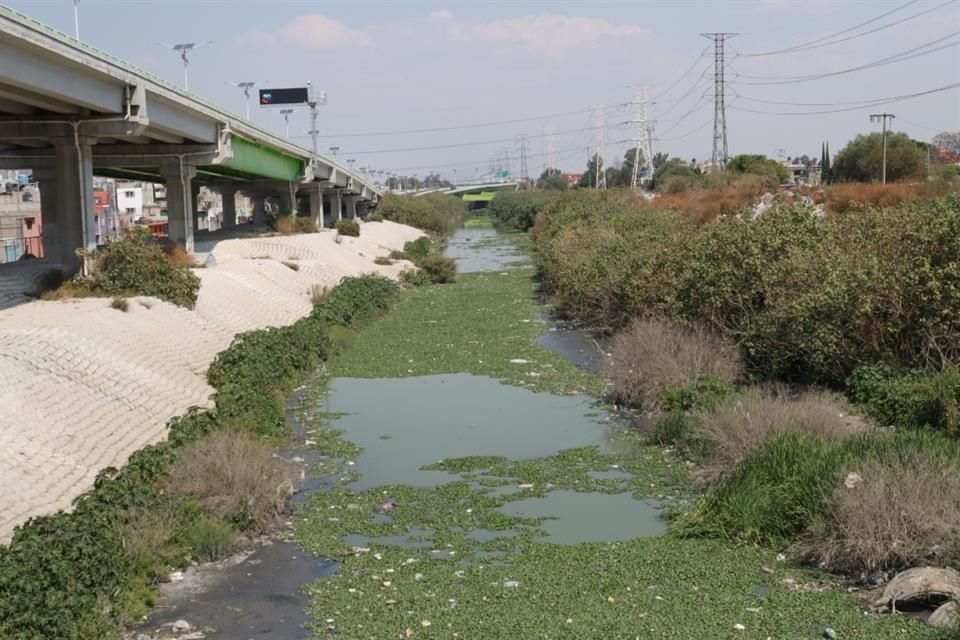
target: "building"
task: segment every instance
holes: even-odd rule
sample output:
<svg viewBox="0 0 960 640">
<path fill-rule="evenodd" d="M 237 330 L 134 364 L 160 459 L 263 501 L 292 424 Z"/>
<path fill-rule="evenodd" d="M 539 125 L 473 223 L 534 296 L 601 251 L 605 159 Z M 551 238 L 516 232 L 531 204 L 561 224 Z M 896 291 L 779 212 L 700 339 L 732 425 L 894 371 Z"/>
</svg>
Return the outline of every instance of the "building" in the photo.
<svg viewBox="0 0 960 640">
<path fill-rule="evenodd" d="M 14 262 L 25 256 L 43 257 L 42 230 L 39 190 L 35 184 L 20 185 L 20 180 L 0 185 L 0 263 Z"/>
<path fill-rule="evenodd" d="M 132 217 L 135 220 L 143 216 L 144 198 L 144 189 L 140 183 L 117 183 L 116 188 L 116 209 L 118 214 Z"/>
</svg>

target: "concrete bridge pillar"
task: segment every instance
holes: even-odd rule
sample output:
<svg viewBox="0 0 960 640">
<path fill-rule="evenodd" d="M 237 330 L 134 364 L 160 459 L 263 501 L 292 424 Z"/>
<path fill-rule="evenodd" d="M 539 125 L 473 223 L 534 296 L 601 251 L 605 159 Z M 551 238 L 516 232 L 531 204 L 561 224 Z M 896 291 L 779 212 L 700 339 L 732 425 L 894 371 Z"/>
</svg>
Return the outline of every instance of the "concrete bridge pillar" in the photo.
<svg viewBox="0 0 960 640">
<path fill-rule="evenodd" d="M 324 216 L 324 212 L 323 193 L 319 185 L 306 185 L 309 201 L 309 212 L 311 219 L 313 219 L 319 228 L 323 228 L 325 223 Z"/>
<path fill-rule="evenodd" d="M 357 218 L 357 210 L 356 206 L 357 202 L 357 197 L 353 196 L 348 196 L 345 198 L 346 210 L 346 217 L 351 220 Z"/>
<path fill-rule="evenodd" d="M 343 219 L 343 209 L 341 191 L 334 189 L 331 194 L 331 204 L 334 222 L 338 221 Z"/>
<path fill-rule="evenodd" d="M 261 193 L 256 193 L 251 196 L 253 203 L 253 224 L 263 226 L 266 221 L 266 196 Z"/>
<path fill-rule="evenodd" d="M 219 190 L 222 201 L 222 227 L 225 229 L 231 229 L 235 228 L 237 215 L 236 210 L 236 201 L 237 187 L 221 187 Z"/>
<path fill-rule="evenodd" d="M 168 236 L 174 242 L 183 246 L 186 251 L 192 253 L 194 249 L 194 221 L 193 206 L 194 202 L 192 180 L 196 174 L 196 168 L 190 165 L 182 165 L 178 162 L 170 162 L 161 166 L 161 174 L 164 178 L 167 188 Z"/>
<path fill-rule="evenodd" d="M 72 137 L 51 139 L 55 152 L 54 163 L 45 169 L 35 172 L 40 183 L 45 256 L 59 262 L 66 273 L 74 275 L 84 267 L 84 261 L 75 254 L 78 249 L 94 250 L 99 242 L 95 220 L 92 183 L 92 138 L 79 137 L 79 142 Z"/>
</svg>

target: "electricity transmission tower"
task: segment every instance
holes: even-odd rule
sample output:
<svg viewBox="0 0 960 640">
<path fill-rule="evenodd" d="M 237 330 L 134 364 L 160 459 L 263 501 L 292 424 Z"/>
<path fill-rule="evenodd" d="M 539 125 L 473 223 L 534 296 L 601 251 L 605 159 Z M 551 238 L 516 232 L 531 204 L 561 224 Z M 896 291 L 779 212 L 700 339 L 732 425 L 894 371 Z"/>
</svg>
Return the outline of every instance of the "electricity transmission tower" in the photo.
<svg viewBox="0 0 960 640">
<path fill-rule="evenodd" d="M 870 122 L 882 122 L 882 143 L 883 147 L 882 156 L 882 184 L 886 184 L 887 147 L 887 123 L 896 117 L 894 114 L 884 112 L 879 114 L 870 114 Z"/>
<path fill-rule="evenodd" d="M 555 150 L 556 134 L 556 127 L 551 126 L 546 129 L 547 141 L 547 157 L 545 169 L 557 169 L 556 164 Z"/>
<path fill-rule="evenodd" d="M 714 41 L 714 121 L 712 162 L 711 171 L 717 171 L 725 165 L 728 158 L 727 130 L 725 115 L 725 81 L 724 77 L 725 67 L 725 41 L 738 34 L 727 32 L 717 32 L 713 33 L 703 33 L 699 35 Z"/>
<path fill-rule="evenodd" d="M 604 122 L 603 110 L 600 106 L 596 108 L 597 130 L 597 152 L 595 166 L 595 188 L 600 189 L 607 189 L 605 171 L 603 167 Z"/>
<path fill-rule="evenodd" d="M 634 122 L 637 126 L 637 135 L 631 182 L 631 187 L 636 189 L 639 184 L 640 168 L 642 156 L 644 168 L 652 163 L 651 134 L 652 127 L 648 121 L 648 111 L 647 90 L 645 86 L 638 89 L 636 101 L 637 111 Z"/>
<path fill-rule="evenodd" d="M 529 175 L 527 161 L 527 148 L 528 138 L 524 133 L 519 136 L 520 154 L 520 178 L 527 180 L 529 180 Z"/>
</svg>

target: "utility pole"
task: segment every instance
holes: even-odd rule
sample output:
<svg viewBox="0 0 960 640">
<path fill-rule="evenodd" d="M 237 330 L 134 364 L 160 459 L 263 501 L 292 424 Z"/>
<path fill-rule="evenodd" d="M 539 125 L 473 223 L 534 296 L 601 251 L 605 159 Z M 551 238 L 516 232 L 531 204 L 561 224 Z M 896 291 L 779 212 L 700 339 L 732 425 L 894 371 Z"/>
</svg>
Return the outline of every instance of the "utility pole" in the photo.
<svg viewBox="0 0 960 640">
<path fill-rule="evenodd" d="M 80 41 L 79 22 L 79 10 L 78 8 L 80 0 L 74 0 L 74 6 L 75 28 L 75 36 L 76 40 Z"/>
<path fill-rule="evenodd" d="M 648 114 L 647 87 L 643 86 L 637 89 L 636 104 L 637 110 L 634 122 L 637 126 L 637 134 L 631 182 L 631 187 L 636 189 L 639 185 L 641 157 L 645 166 L 652 162 L 652 153 L 650 140 L 651 136 L 651 127 L 647 121 Z"/>
<path fill-rule="evenodd" d="M 887 124 L 889 119 L 891 122 L 895 115 L 886 112 L 879 114 L 870 114 L 870 122 L 882 122 L 882 143 L 883 147 L 882 156 L 882 184 L 886 184 L 887 147 Z"/>
<path fill-rule="evenodd" d="M 604 121 L 603 110 L 600 106 L 596 108 L 597 130 L 597 152 L 595 166 L 595 188 L 600 189 L 606 189 L 606 182 L 605 171 L 602 165 L 604 136 Z"/>
<path fill-rule="evenodd" d="M 545 169 L 557 169 L 556 165 L 555 152 L 556 128 L 551 125 L 546 129 L 547 139 L 547 164 Z"/>
<path fill-rule="evenodd" d="M 311 119 L 311 129 L 309 133 L 312 139 L 312 155 L 315 160 L 318 154 L 318 139 L 319 131 L 317 122 L 318 120 L 318 106 L 325 106 L 327 103 L 327 96 L 326 91 L 322 91 L 315 93 L 312 83 L 308 81 L 308 105 L 310 109 Z M 334 157 L 337 152 L 334 151 Z"/>
<path fill-rule="evenodd" d="M 725 116 L 725 81 L 724 77 L 725 69 L 725 41 L 738 34 L 727 32 L 701 33 L 700 35 L 714 42 L 714 124 L 712 160 L 711 171 L 716 171 L 723 168 L 727 162 L 728 156 L 727 130 Z"/>
</svg>

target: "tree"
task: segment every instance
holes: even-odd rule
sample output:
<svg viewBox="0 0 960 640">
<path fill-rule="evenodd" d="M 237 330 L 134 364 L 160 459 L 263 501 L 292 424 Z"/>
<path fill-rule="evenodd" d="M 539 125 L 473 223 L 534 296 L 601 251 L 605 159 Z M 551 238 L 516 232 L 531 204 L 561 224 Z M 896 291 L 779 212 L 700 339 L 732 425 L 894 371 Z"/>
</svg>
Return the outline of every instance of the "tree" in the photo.
<svg viewBox="0 0 960 640">
<path fill-rule="evenodd" d="M 537 181 L 536 187 L 547 190 L 565 190 L 569 187 L 560 169 L 552 168 L 546 168 Z"/>
<path fill-rule="evenodd" d="M 883 137 L 881 133 L 876 132 L 869 134 L 860 134 L 838 153 L 830 170 L 831 179 L 841 181 L 867 182 L 880 180 L 882 172 L 883 144 Z M 926 152 L 903 132 L 887 132 L 887 158 L 886 173 L 887 181 L 892 182 L 920 177 L 925 174 Z"/>
<path fill-rule="evenodd" d="M 947 162 L 960 162 L 960 131 L 954 132 L 942 132 L 933 137 L 931 141 L 932 146 L 937 150 L 940 158 Z"/>
<path fill-rule="evenodd" d="M 774 179 L 779 183 L 789 180 L 790 174 L 786 167 L 780 163 L 761 154 L 743 154 L 730 157 L 724 169 L 733 173 L 760 175 Z"/>
<path fill-rule="evenodd" d="M 637 151 L 635 147 L 627 150 L 624 155 L 624 160 L 617 181 L 619 186 L 632 186 L 634 161 Z M 646 161 L 643 152 L 640 150 L 639 158 L 641 167 L 643 167 Z M 608 186 L 614 186 L 609 184 L 609 174 L 608 177 Z"/>
<path fill-rule="evenodd" d="M 602 158 L 599 158 L 598 154 L 594 154 L 588 162 L 587 169 L 581 177 L 578 183 L 579 188 L 580 187 L 594 188 L 596 185 L 597 167 L 598 163 L 601 169 L 604 165 Z"/>
<path fill-rule="evenodd" d="M 685 162 L 678 158 L 666 160 L 654 171 L 652 181 L 652 187 L 657 190 L 663 190 L 664 186 L 671 182 L 678 183 L 683 181 L 690 182 L 700 179 L 702 174 L 699 170 L 686 164 Z"/>
<path fill-rule="evenodd" d="M 660 152 L 654 154 L 652 161 L 653 168 L 656 170 L 660 168 L 667 163 L 669 158 L 669 154 Z"/>
</svg>

